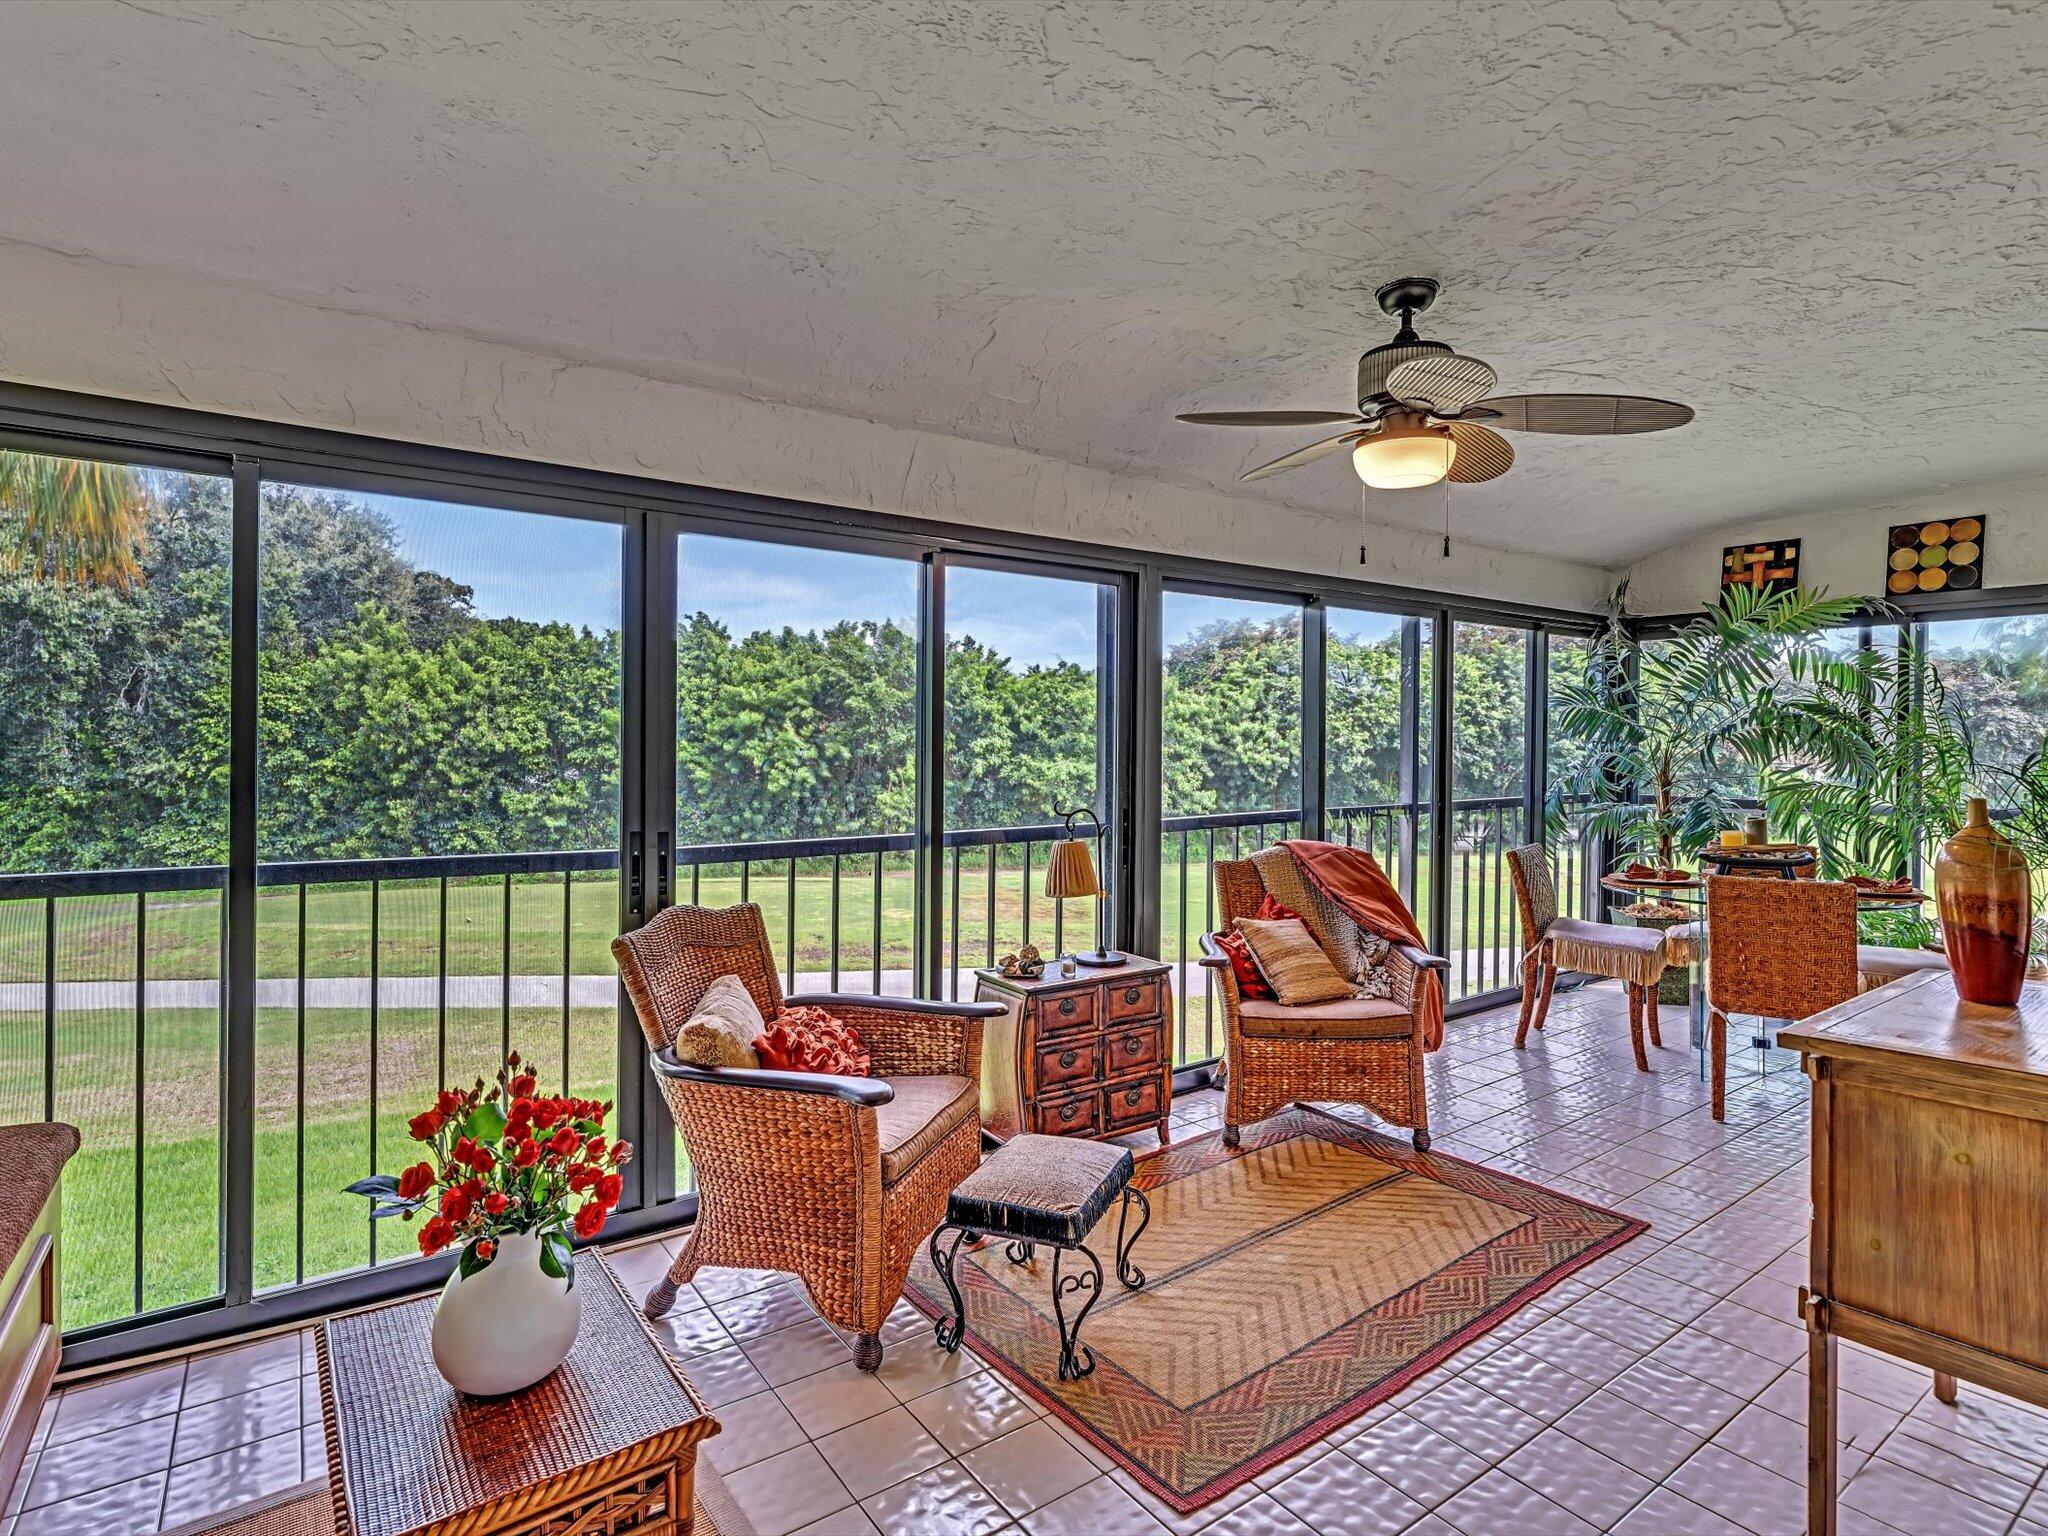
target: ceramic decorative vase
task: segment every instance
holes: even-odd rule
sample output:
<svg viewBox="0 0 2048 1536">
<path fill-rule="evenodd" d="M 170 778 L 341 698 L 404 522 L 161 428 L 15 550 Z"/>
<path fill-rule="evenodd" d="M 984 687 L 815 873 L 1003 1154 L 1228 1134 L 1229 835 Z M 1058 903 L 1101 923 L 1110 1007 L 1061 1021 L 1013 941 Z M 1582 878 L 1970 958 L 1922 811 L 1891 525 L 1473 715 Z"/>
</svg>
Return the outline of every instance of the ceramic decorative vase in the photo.
<svg viewBox="0 0 2048 1536">
<path fill-rule="evenodd" d="M 2029 867 L 2018 847 L 1991 824 L 1985 799 L 1969 800 L 1965 826 L 1942 847 L 1935 864 L 1934 883 L 1944 941 L 1959 996 L 1967 1002 L 2008 1006 L 2018 1001 L 2026 972 L 2031 936 L 2031 888 Z"/>
<path fill-rule="evenodd" d="M 437 1305 L 432 1331 L 432 1351 L 437 1369 L 457 1390 L 483 1397 L 504 1396 L 540 1381 L 563 1362 L 575 1342 L 581 1319 L 581 1297 L 566 1278 L 554 1279 L 541 1270 L 541 1240 L 528 1235 L 506 1235 L 491 1264 L 465 1279 L 459 1269 L 449 1278 Z"/>
</svg>

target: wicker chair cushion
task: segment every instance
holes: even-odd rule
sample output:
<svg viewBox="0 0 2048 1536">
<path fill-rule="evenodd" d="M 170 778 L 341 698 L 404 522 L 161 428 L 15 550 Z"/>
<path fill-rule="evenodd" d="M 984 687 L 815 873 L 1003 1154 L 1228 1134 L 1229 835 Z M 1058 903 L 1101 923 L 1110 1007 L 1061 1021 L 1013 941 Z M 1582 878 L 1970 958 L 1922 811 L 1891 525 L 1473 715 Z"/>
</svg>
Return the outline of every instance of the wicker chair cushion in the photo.
<svg viewBox="0 0 2048 1536">
<path fill-rule="evenodd" d="M 1644 986 L 1659 981 L 1666 964 L 1665 936 L 1659 929 L 1628 927 L 1559 916 L 1544 932 L 1552 963 L 1562 970 L 1574 970 Z"/>
<path fill-rule="evenodd" d="M 1135 1162 L 1129 1150 L 1089 1140 L 1024 1133 L 1011 1138 L 956 1187 L 949 1200 L 947 1223 L 973 1231 L 1068 1247 L 1079 1244 L 1130 1180 Z"/>
<path fill-rule="evenodd" d="M 1291 1007 L 1270 1001 L 1241 1001 L 1239 1011 L 1241 1034 L 1251 1038 L 1355 1040 L 1407 1038 L 1413 1031 L 1413 1015 L 1399 1004 L 1385 999 L 1351 997 Z"/>
<path fill-rule="evenodd" d="M 930 1151 L 967 1120 L 979 1118 L 979 1090 L 976 1081 L 963 1076 L 940 1075 L 883 1077 L 895 1093 L 892 1101 L 875 1109 L 883 1183 L 889 1186 L 911 1171 Z"/>
<path fill-rule="evenodd" d="M 1266 922 L 1239 917 L 1234 925 L 1246 938 L 1259 969 L 1281 1003 L 1295 1005 L 1351 997 L 1357 985 L 1339 972 L 1303 921 L 1296 919 Z"/>
<path fill-rule="evenodd" d="M 764 1033 L 765 1022 L 749 991 L 736 975 L 720 975 L 706 989 L 693 1014 L 677 1032 L 672 1046 L 678 1059 L 692 1066 L 757 1069 L 762 1064 L 752 1042 Z"/>
<path fill-rule="evenodd" d="M 1902 977 L 1928 971 L 1949 971 L 1950 966 L 1945 953 L 1888 946 L 1858 945 L 1856 962 L 1861 988 L 1866 991 Z"/>
</svg>

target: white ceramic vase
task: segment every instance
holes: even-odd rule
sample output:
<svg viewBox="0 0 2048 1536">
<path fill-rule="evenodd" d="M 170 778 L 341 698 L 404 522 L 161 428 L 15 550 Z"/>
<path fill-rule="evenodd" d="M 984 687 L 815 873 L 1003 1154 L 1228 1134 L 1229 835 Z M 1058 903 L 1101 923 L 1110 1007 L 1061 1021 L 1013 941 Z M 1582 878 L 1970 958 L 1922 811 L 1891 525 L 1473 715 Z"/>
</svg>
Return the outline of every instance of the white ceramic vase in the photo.
<svg viewBox="0 0 2048 1536">
<path fill-rule="evenodd" d="M 541 1240 L 531 1235 L 507 1235 L 500 1239 L 497 1254 L 489 1265 L 465 1279 L 459 1269 L 451 1275 L 438 1301 L 432 1332 L 433 1355 L 438 1370 L 457 1390 L 483 1397 L 504 1396 L 540 1381 L 563 1362 L 575 1342 L 581 1319 L 581 1295 L 564 1279 L 549 1277 L 541 1267 Z"/>
</svg>

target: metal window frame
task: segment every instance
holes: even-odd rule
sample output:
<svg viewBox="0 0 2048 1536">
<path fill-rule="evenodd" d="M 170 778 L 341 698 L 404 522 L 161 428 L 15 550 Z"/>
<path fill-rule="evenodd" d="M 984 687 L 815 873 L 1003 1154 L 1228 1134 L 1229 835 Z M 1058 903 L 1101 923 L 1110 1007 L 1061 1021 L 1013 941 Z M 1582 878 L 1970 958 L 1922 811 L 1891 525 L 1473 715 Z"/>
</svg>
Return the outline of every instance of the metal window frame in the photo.
<svg viewBox="0 0 2048 1536">
<path fill-rule="evenodd" d="M 1446 841 L 1451 777 L 1453 624 L 1463 621 L 1527 628 L 1594 625 L 1591 612 L 1325 575 L 814 503 L 0 382 L 0 447 L 228 475 L 232 479 L 230 805 L 223 1114 L 222 1291 L 218 1297 L 73 1333 L 66 1346 L 71 1371 L 432 1288 L 448 1273 L 447 1260 L 360 1271 L 277 1292 L 254 1295 L 254 1088 L 258 593 L 261 488 L 276 482 L 610 522 L 621 529 L 623 647 L 619 915 L 622 926 L 646 920 L 656 905 L 651 868 L 660 832 L 674 848 L 674 648 L 657 643 L 658 615 L 675 611 L 675 534 L 690 532 L 920 561 L 919 748 L 922 875 L 918 953 L 928 993 L 939 974 L 943 783 L 931 771 L 943 727 L 945 572 L 949 564 L 985 564 L 1114 586 L 1116 610 L 1099 707 L 1116 884 L 1111 920 L 1120 944 L 1143 953 L 1158 946 L 1161 916 L 1161 838 L 1162 610 L 1168 590 L 1293 606 L 1302 612 L 1302 813 L 1304 828 L 1327 830 L 1327 607 L 1336 603 L 1402 619 L 1404 797 L 1420 784 L 1420 625 L 1433 625 L 1429 787 L 1432 947 L 1442 950 L 1448 933 Z M 694 1214 L 694 1197 L 677 1194 L 665 1114 L 621 996 L 618 1069 L 621 1134 L 635 1132 L 644 1156 L 629 1175 L 628 1204 L 606 1230 L 619 1237 L 671 1227 Z M 627 873 L 637 850 L 644 874 L 637 900 Z M 1489 1004 L 1468 998 L 1453 1014 Z"/>
</svg>

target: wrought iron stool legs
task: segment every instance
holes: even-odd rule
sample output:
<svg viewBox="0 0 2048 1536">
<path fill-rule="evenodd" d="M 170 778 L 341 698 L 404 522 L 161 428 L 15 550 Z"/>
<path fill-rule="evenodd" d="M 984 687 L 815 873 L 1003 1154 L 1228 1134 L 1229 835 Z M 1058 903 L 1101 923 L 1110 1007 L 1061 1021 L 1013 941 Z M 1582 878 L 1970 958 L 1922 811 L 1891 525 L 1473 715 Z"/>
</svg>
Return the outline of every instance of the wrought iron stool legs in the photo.
<svg viewBox="0 0 2048 1536">
<path fill-rule="evenodd" d="M 1084 1242 L 1069 1246 L 1048 1244 L 1053 1249 L 1052 1298 L 1060 1342 L 1058 1380 L 1071 1381 L 1085 1378 L 1096 1368 L 1093 1351 L 1079 1341 L 1082 1324 L 1101 1293 L 1103 1278 L 1102 1262 Z M 952 1303 L 952 1315 L 938 1319 L 933 1330 L 937 1344 L 949 1354 L 958 1350 L 965 1333 L 965 1302 L 954 1267 L 962 1243 L 982 1235 L 966 1229 L 942 1226 L 934 1231 L 929 1243 L 929 1258 Z M 1115 1253 L 1116 1276 L 1125 1289 L 1137 1290 L 1145 1284 L 1145 1273 L 1131 1260 L 1137 1240 L 1149 1224 L 1152 1211 L 1145 1193 L 1127 1185 L 1122 1193 Z M 1034 1260 L 1036 1244 L 1016 1240 L 1004 1243 L 1005 1258 L 1020 1266 Z M 1087 1260 L 1088 1270 L 1078 1273 L 1067 1272 L 1066 1257 L 1076 1252 Z M 1079 1310 L 1069 1319 L 1066 1306 L 1070 1297 L 1079 1298 Z M 1130 1218 L 1134 1204 L 1139 1214 L 1134 1226 Z"/>
</svg>

